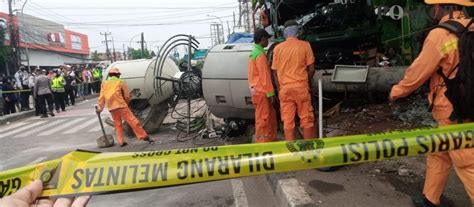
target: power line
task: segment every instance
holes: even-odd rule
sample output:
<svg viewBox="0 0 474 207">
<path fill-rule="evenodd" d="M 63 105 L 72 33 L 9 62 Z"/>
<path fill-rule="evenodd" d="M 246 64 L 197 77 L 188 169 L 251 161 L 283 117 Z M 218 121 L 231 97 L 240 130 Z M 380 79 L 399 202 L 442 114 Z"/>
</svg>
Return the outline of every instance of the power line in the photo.
<svg viewBox="0 0 474 207">
<path fill-rule="evenodd" d="M 91 25 L 98 26 L 144 26 L 163 25 L 168 25 L 183 24 L 187 24 L 199 22 L 203 22 L 204 24 L 204 21 L 214 20 L 216 18 L 208 18 L 204 19 L 200 19 L 190 20 L 175 22 L 164 22 L 160 23 L 156 22 L 136 23 L 116 23 L 112 24 L 102 23 L 84 23 L 66 22 L 62 23 L 65 25 L 74 25 L 81 26 L 79 25 L 93 26 Z M 232 17 L 234 15 L 228 15 L 226 16 L 220 16 L 220 18 Z"/>
<path fill-rule="evenodd" d="M 94 28 L 95 27 L 116 27 L 141 26 L 159 26 L 178 25 L 182 25 L 203 24 L 210 24 L 215 22 L 205 22 L 214 19 L 212 18 L 209 19 L 202 19 L 192 20 L 181 22 L 183 21 L 177 22 L 167 22 L 159 23 L 155 22 L 135 23 L 119 23 L 115 24 L 95 23 L 63 23 L 63 25 L 67 26 L 82 27 L 86 27 L 84 28 L 90 27 Z M 58 26 L 55 24 L 50 25 L 44 24 L 29 24 L 29 25 L 42 27 L 51 26 Z M 226 16 L 221 16 L 220 18 L 232 17 L 231 16 L 233 15 L 230 15 Z"/>
<path fill-rule="evenodd" d="M 39 7 L 39 10 L 42 10 L 47 12 L 51 14 L 52 14 L 52 16 L 56 16 L 66 20 L 70 20 L 75 21 L 71 19 L 62 15 L 56 13 L 33 2 L 28 6 L 32 6 L 38 9 Z M 96 29 L 107 32 L 109 31 L 106 31 L 100 28 L 94 28 L 92 29 Z M 98 31 L 88 30 L 95 33 L 96 32 Z M 46 14 L 46 16 L 50 16 L 51 15 Z M 83 28 L 87 30 L 89 29 L 85 28 Z M 45 14 L 44 12 L 43 14 Z"/>
<path fill-rule="evenodd" d="M 90 7 L 86 7 L 82 6 L 80 7 L 49 7 L 48 10 L 85 10 L 83 9 L 90 10 L 132 10 L 136 9 L 153 10 L 181 10 L 186 9 L 190 10 L 207 9 L 211 8 L 212 9 L 219 9 L 234 8 L 234 6 L 225 6 L 217 7 L 219 6 L 199 7 L 109 7 L 111 6 L 105 7 L 96 7 L 98 6 Z"/>
<path fill-rule="evenodd" d="M 150 12 L 139 12 L 127 13 L 123 12 L 117 13 L 118 12 L 110 13 L 88 14 L 67 14 L 66 16 L 70 17 L 74 17 L 79 16 L 77 17 L 83 16 L 92 17 L 96 17 L 115 16 L 134 15 L 142 15 L 157 14 L 157 12 L 156 11 L 152 11 Z M 159 13 L 163 15 L 165 16 L 169 16 L 185 14 L 189 14 L 190 10 L 185 10 L 181 11 L 163 12 Z M 206 12 L 214 13 L 215 12 L 219 12 L 227 10 L 231 10 L 229 9 L 208 9 L 209 11 L 198 10 L 197 12 L 201 13 Z M 32 11 L 38 11 L 36 10 L 31 10 Z M 30 9 L 24 9 L 26 10 L 30 10 Z"/>
<path fill-rule="evenodd" d="M 98 23 L 106 23 L 123 21 L 146 20 L 153 20 L 160 19 L 158 20 L 171 19 L 175 19 L 184 17 L 197 16 L 197 15 L 213 13 L 217 12 L 219 11 L 215 11 L 209 12 L 210 11 L 206 11 L 204 12 L 190 13 L 188 12 L 182 15 L 175 15 L 177 14 L 169 15 L 150 16 L 142 17 L 137 17 L 121 19 L 115 19 L 99 21 L 85 22 L 81 22 L 85 24 Z M 184 20 L 182 21 L 186 21 L 188 20 Z"/>
</svg>

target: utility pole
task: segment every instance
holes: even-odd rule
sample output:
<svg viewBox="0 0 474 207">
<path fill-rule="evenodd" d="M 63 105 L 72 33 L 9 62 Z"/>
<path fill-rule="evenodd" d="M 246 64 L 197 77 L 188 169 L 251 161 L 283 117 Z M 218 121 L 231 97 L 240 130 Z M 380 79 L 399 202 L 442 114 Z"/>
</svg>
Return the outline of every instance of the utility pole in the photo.
<svg viewBox="0 0 474 207">
<path fill-rule="evenodd" d="M 123 43 L 123 60 L 124 60 L 128 59 L 126 57 L 126 51 L 125 53 L 126 49 L 125 51 L 125 46 Z"/>
<path fill-rule="evenodd" d="M 239 0 L 239 13 L 238 26 L 241 27 L 242 19 L 242 2 L 243 1 Z"/>
<path fill-rule="evenodd" d="M 110 60 L 110 56 L 108 44 L 111 41 L 106 37 L 112 34 L 110 32 L 106 32 L 102 33 L 101 31 L 100 35 L 104 35 L 105 37 L 105 41 L 103 41 L 101 42 L 103 43 L 105 42 L 106 46 L 106 54 L 107 60 Z"/>
<path fill-rule="evenodd" d="M 141 36 L 141 58 L 144 58 L 144 34 L 142 31 Z"/>
<path fill-rule="evenodd" d="M 12 48 L 13 52 L 12 57 L 12 61 L 14 69 L 16 70 L 19 68 L 18 53 L 19 49 L 18 48 L 17 40 L 16 29 L 14 23 L 14 18 L 12 6 L 12 1 L 14 0 L 8 0 L 9 12 L 9 22 L 8 20 L 9 25 L 10 35 L 10 45 Z"/>
<path fill-rule="evenodd" d="M 249 8 L 248 1 L 245 1 L 245 4 L 244 4 L 246 8 L 245 7 L 246 13 L 247 18 L 246 16 L 247 23 L 246 23 L 247 25 L 247 31 L 245 31 L 249 33 L 251 32 L 250 21 L 250 13 Z"/>
<path fill-rule="evenodd" d="M 217 29 L 217 34 L 218 44 L 222 44 L 221 39 L 221 32 L 220 34 L 221 30 L 221 26 L 220 28 L 221 25 L 216 23 Z"/>
<path fill-rule="evenodd" d="M 227 28 L 228 32 L 227 41 L 230 37 L 231 33 L 230 32 L 229 21 L 227 21 Z"/>
<path fill-rule="evenodd" d="M 233 13 L 233 32 L 235 32 L 236 19 L 235 14 L 235 10 Z"/>
<path fill-rule="evenodd" d="M 114 40 L 112 36 L 112 40 L 113 52 L 113 62 L 116 62 L 116 55 L 115 51 Z"/>
</svg>

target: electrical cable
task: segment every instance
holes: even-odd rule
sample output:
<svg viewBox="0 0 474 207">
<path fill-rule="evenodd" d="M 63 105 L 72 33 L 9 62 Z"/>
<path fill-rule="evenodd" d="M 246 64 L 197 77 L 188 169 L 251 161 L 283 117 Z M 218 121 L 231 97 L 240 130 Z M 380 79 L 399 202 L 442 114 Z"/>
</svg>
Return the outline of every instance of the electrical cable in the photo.
<svg viewBox="0 0 474 207">
<path fill-rule="evenodd" d="M 90 24 L 105 23 L 124 22 L 130 21 L 132 22 L 136 22 L 136 20 L 142 20 L 140 21 L 149 20 L 153 20 L 160 19 L 158 20 L 175 19 L 185 17 L 201 15 L 202 14 L 206 14 L 218 12 L 223 11 L 223 10 L 218 11 L 214 10 L 209 10 L 211 11 L 204 11 L 196 12 L 192 13 L 188 12 L 182 14 L 162 15 L 157 16 L 137 17 L 122 19 L 105 20 L 101 21 L 83 22 L 80 23 L 83 24 Z M 191 21 L 189 20 L 181 20 L 184 21 Z"/>
<path fill-rule="evenodd" d="M 32 3 L 28 5 L 31 6 L 35 8 L 35 11 L 39 10 L 40 11 L 45 11 L 49 13 L 47 13 L 41 12 L 44 14 L 46 14 L 46 16 L 54 16 L 59 17 L 66 20 L 72 21 L 74 22 L 75 20 L 69 18 L 63 15 L 59 14 L 56 13 L 33 2 L 30 2 Z M 108 32 L 108 30 L 104 30 L 100 28 L 92 28 L 96 30 L 94 30 L 85 28 L 83 29 L 93 32 L 97 32 L 97 30 L 104 32 Z M 38 6 L 35 6 L 36 5 Z"/>
</svg>

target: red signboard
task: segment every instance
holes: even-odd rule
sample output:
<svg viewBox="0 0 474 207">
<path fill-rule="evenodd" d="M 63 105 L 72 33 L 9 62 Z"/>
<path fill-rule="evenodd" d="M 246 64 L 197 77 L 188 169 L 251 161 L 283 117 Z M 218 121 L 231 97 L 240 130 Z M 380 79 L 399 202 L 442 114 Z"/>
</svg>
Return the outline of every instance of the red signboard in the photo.
<svg viewBox="0 0 474 207">
<path fill-rule="evenodd" d="M 34 29 L 35 24 L 31 24 L 28 28 L 29 34 L 21 34 L 18 36 L 28 37 L 26 42 L 22 37 L 19 43 L 19 47 L 26 47 L 28 44 L 28 48 L 42 50 L 60 52 L 66 53 L 87 55 L 90 53 L 87 35 L 65 29 L 64 29 L 62 25 L 60 27 L 62 31 L 54 30 L 56 31 L 46 31 L 45 35 L 37 36 L 33 36 L 37 34 L 30 31 Z M 7 26 L 9 19 L 8 14 L 0 12 L 0 21 L 5 20 Z M 15 15 L 14 20 L 15 28 L 18 28 L 17 18 Z M 9 38 L 6 38 L 5 42 L 6 46 L 10 44 Z M 18 31 L 27 33 L 26 29 L 20 28 Z M 40 28 L 43 30 L 45 28 Z M 9 34 L 9 31 L 6 33 Z"/>
</svg>

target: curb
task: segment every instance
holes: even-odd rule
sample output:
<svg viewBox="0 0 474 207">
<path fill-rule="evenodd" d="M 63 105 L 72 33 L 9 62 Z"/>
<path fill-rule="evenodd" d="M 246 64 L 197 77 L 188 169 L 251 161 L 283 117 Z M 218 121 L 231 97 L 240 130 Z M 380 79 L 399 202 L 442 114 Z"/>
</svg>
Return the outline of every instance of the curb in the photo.
<svg viewBox="0 0 474 207">
<path fill-rule="evenodd" d="M 275 196 L 280 204 L 281 207 L 310 207 L 317 206 L 315 202 L 311 198 L 305 190 L 299 183 L 297 179 L 293 178 L 289 178 L 283 174 L 270 174 L 266 176 L 267 180 L 270 184 L 274 192 Z"/>
<path fill-rule="evenodd" d="M 8 122 L 12 122 L 27 118 L 35 115 L 35 110 L 29 110 L 31 111 L 26 111 L 18 112 L 16 113 L 3 116 L 0 117 L 0 125 L 4 125 L 5 124 Z"/>
<path fill-rule="evenodd" d="M 16 113 L 3 116 L 0 116 L 0 125 L 4 125 L 5 124 L 8 122 L 12 122 L 24 119 L 30 117 L 34 116 L 35 112 L 35 110 L 29 110 L 31 111 L 26 111 L 18 112 Z M 98 97 L 98 94 L 95 94 L 84 97 L 79 97 L 76 99 L 76 103 L 78 103 L 82 102 L 87 99 L 90 99 Z"/>
</svg>

